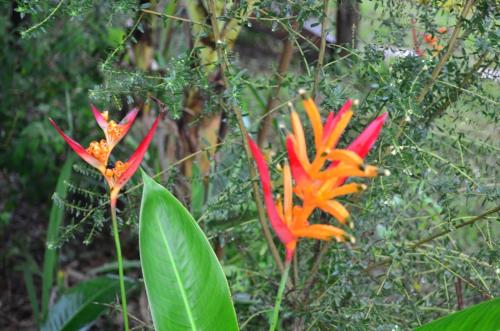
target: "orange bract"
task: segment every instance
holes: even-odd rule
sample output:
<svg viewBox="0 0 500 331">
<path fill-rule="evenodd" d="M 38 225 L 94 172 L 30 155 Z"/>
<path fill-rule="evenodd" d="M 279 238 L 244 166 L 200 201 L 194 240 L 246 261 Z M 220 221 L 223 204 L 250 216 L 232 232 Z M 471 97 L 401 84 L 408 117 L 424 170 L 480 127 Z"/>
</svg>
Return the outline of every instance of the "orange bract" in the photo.
<svg viewBox="0 0 500 331">
<path fill-rule="evenodd" d="M 300 91 L 306 113 L 310 121 L 314 136 L 315 156 L 310 161 L 303 127 L 298 113 L 291 107 L 291 123 L 293 134 L 287 135 L 286 144 L 290 164 L 286 163 L 283 168 L 283 198 L 274 203 L 268 168 L 261 152 L 252 139 L 248 138 L 249 145 L 257 164 L 263 188 L 266 208 L 272 227 L 286 247 L 286 258 L 288 262 L 293 255 L 298 239 L 303 237 L 324 240 L 336 239 L 339 243 L 347 239 L 354 243 L 354 238 L 343 229 L 327 224 L 309 224 L 309 218 L 314 210 L 318 208 L 335 217 L 341 225 L 353 226 L 346 208 L 334 198 L 365 190 L 367 185 L 355 183 L 343 184 L 346 178 L 351 176 L 366 177 L 376 177 L 381 171 L 373 166 L 365 165 L 363 159 L 374 144 L 387 117 L 386 113 L 377 118 L 345 149 L 334 149 L 353 115 L 351 99 L 346 102 L 336 115 L 331 113 L 323 126 L 319 111 L 312 99 L 306 96 L 304 91 Z M 293 199 L 294 194 L 302 201 L 302 205 L 295 205 Z"/>
</svg>

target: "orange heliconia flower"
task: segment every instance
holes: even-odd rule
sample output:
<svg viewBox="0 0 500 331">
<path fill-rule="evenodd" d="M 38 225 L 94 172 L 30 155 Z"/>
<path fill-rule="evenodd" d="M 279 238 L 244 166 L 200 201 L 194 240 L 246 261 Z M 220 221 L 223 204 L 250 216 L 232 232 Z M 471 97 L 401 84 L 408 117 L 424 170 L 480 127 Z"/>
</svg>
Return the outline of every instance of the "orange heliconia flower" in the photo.
<svg viewBox="0 0 500 331">
<path fill-rule="evenodd" d="M 443 34 L 447 33 L 448 30 L 447 27 L 441 26 L 443 27 L 439 27 L 437 30 L 438 33 Z"/>
<path fill-rule="evenodd" d="M 289 134 L 286 140 L 286 145 L 296 184 L 295 189 L 297 196 L 303 200 L 305 206 L 311 208 L 319 208 L 333 216 L 342 224 L 348 224 L 352 227 L 347 209 L 334 198 L 341 196 L 366 190 L 366 185 L 355 183 L 343 185 L 347 177 L 353 176 L 360 177 L 375 177 L 381 172 L 374 166 L 365 165 L 363 160 L 375 142 L 387 117 L 387 112 L 374 120 L 360 136 L 349 146 L 345 149 L 335 149 L 337 144 L 353 114 L 352 109 L 353 103 L 350 99 L 344 104 L 336 115 L 331 112 L 323 127 L 321 121 L 320 114 L 313 100 L 305 95 L 305 91 L 300 91 L 303 98 L 304 107 L 313 129 L 315 145 L 315 159 L 310 163 L 306 152 L 307 148 L 302 125 L 297 113 L 293 109 L 291 114 L 293 134 Z"/>
<path fill-rule="evenodd" d="M 288 262 L 293 255 L 298 239 L 304 237 L 325 240 L 335 239 L 340 242 L 347 240 L 354 241 L 353 237 L 344 230 L 328 224 L 310 224 L 308 219 L 312 212 L 317 208 L 321 209 L 333 216 L 343 225 L 348 224 L 352 227 L 347 209 L 335 199 L 340 196 L 364 190 L 367 185 L 355 183 L 343 184 L 347 177 L 353 176 L 364 177 L 372 177 L 382 173 L 377 167 L 365 165 L 363 160 L 375 142 L 387 117 L 387 112 L 377 118 L 345 149 L 334 149 L 352 116 L 352 101 L 348 100 L 336 115 L 331 113 L 322 126 L 320 114 L 312 99 L 306 96 L 304 91 L 300 91 L 303 98 L 304 108 L 311 123 L 314 135 L 315 155 L 314 159 L 310 162 L 303 128 L 298 114 L 292 109 L 291 118 L 293 134 L 287 135 L 286 144 L 290 166 L 287 162 L 283 168 L 283 186 L 284 198 L 275 203 L 272 195 L 271 182 L 267 165 L 261 152 L 252 139 L 248 137 L 249 146 L 256 161 L 263 189 L 266 208 L 272 227 L 286 248 L 286 258 Z M 302 201 L 302 205 L 293 205 L 293 193 Z"/>
<path fill-rule="evenodd" d="M 425 34 L 423 38 L 426 43 L 432 45 L 433 45 L 437 44 L 438 40 L 439 39 L 431 34 Z"/>
</svg>

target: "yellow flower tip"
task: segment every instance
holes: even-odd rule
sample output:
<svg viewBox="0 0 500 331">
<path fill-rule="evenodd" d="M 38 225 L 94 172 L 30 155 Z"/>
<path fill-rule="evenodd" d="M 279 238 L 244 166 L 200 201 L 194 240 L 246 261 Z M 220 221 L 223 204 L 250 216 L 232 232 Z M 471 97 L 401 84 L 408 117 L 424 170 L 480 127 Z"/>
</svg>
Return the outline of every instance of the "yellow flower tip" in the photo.
<svg viewBox="0 0 500 331">
<path fill-rule="evenodd" d="M 377 169 L 379 175 L 386 176 L 390 176 L 391 174 L 391 172 L 389 170 L 385 169 Z"/>
<path fill-rule="evenodd" d="M 353 102 L 353 106 L 359 106 L 360 102 L 359 99 L 354 99 Z"/>
<path fill-rule="evenodd" d="M 307 93 L 305 89 L 304 88 L 300 88 L 298 91 L 299 95 L 304 99 L 307 99 Z"/>
<path fill-rule="evenodd" d="M 113 170 L 114 169 L 106 169 L 104 175 L 107 177 L 112 177 L 114 173 Z"/>
<path fill-rule="evenodd" d="M 355 244 L 356 242 L 356 240 L 354 236 L 348 235 L 348 240 L 349 240 L 351 244 Z"/>
<path fill-rule="evenodd" d="M 86 150 L 87 152 L 102 163 L 105 164 L 109 156 L 110 151 L 109 150 L 107 143 L 104 139 L 102 139 L 98 142 L 96 141 L 92 141 L 89 145 L 89 146 Z"/>
<path fill-rule="evenodd" d="M 289 109 L 291 113 L 295 113 L 295 109 L 292 102 L 288 102 L 287 104 L 288 108 Z"/>
<path fill-rule="evenodd" d="M 354 223 L 351 218 L 352 217 L 348 216 L 345 221 L 346 221 L 346 222 L 348 225 L 350 229 L 354 229 Z"/>
<path fill-rule="evenodd" d="M 119 139 L 121 135 L 123 130 L 122 125 L 116 123 L 115 121 L 111 120 L 108 124 L 107 132 L 112 141 L 118 140 Z"/>
<path fill-rule="evenodd" d="M 276 166 L 277 169 L 280 173 L 281 171 L 282 173 L 283 169 L 281 165 L 281 164 L 278 163 Z"/>
<path fill-rule="evenodd" d="M 109 119 L 109 115 L 108 111 L 105 111 L 101 113 L 101 114 L 106 121 L 110 120 Z"/>
<path fill-rule="evenodd" d="M 361 185 L 358 185 L 358 189 L 359 191 L 363 191 L 367 189 L 367 185 L 363 184 L 359 184 Z"/>
</svg>

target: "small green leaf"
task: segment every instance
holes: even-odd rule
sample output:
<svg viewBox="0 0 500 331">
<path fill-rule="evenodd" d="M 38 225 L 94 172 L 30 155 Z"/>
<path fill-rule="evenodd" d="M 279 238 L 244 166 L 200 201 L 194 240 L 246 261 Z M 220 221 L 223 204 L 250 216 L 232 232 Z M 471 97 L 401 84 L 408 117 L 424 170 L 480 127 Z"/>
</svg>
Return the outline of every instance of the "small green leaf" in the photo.
<svg viewBox="0 0 500 331">
<path fill-rule="evenodd" d="M 207 239 L 191 215 L 170 192 L 143 173 L 144 187 L 140 216 L 140 231 L 139 236 L 141 261 L 146 289 L 156 331 L 169 330 L 238 330 L 236 316 L 232 302 L 228 285 L 221 266 Z"/>
<path fill-rule="evenodd" d="M 100 314 L 109 309 L 108 305 L 114 303 L 119 292 L 119 282 L 118 278 L 104 277 L 101 277 L 80 283 L 63 294 L 50 310 L 46 320 L 41 329 L 43 331 L 67 331 L 78 330 L 84 327 L 96 319 Z M 131 287 L 132 281 L 126 281 L 126 286 Z"/>
<path fill-rule="evenodd" d="M 496 298 L 473 306 L 466 309 L 434 321 L 414 330 L 417 331 L 432 331 L 436 330 L 445 331 L 466 331 L 470 330 L 481 331 L 485 331 L 500 330 L 500 298 Z"/>
</svg>

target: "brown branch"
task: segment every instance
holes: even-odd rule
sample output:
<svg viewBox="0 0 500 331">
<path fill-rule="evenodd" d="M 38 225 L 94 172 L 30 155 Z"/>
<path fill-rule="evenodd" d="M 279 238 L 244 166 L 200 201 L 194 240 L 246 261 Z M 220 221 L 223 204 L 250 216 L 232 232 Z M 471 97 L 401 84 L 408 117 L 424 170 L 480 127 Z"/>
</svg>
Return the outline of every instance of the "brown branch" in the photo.
<svg viewBox="0 0 500 331">
<path fill-rule="evenodd" d="M 326 43 L 326 34 L 327 36 L 326 26 L 328 22 L 328 16 L 327 16 L 329 0 L 323 0 L 323 17 L 321 29 L 321 41 L 318 59 L 313 88 L 312 93 L 312 98 L 315 98 L 322 70 L 325 53 Z"/>
<path fill-rule="evenodd" d="M 279 254 L 277 247 L 274 243 L 270 229 L 265 216 L 265 211 L 259 196 L 259 187 L 257 181 L 252 181 L 252 187 L 259 218 L 265 238 L 274 259 L 280 271 L 284 272 L 284 266 Z M 229 69 L 229 65 L 223 49 L 223 42 L 220 38 L 219 28 L 218 27 L 214 0 L 209 0 L 208 2 L 213 33 L 216 44 L 216 48 L 220 65 L 220 75 L 227 88 L 229 82 L 225 73 Z M 257 174 L 254 165 L 252 155 L 246 140 L 248 135 L 248 133 L 245 127 L 241 113 L 237 107 L 233 106 L 232 109 L 236 117 L 240 132 L 242 137 L 242 141 L 246 156 L 250 174 L 250 178 L 256 178 Z"/>
<path fill-rule="evenodd" d="M 272 116 L 268 116 L 271 109 L 273 109 L 276 105 L 283 80 L 284 76 L 288 70 L 290 64 L 292 59 L 293 51 L 293 42 L 292 38 L 289 34 L 284 41 L 282 51 L 280 57 L 279 63 L 278 70 L 275 76 L 276 78 L 276 85 L 271 91 L 269 95 L 268 100 L 265 111 L 263 115 L 264 118 L 259 128 L 257 139 L 257 143 L 259 147 L 263 147 L 266 141 L 270 131 L 272 122 Z M 297 23 L 295 21 L 292 25 L 292 29 L 296 27 Z"/>
<path fill-rule="evenodd" d="M 301 293 L 298 297 L 301 302 L 306 302 L 308 296 L 311 289 L 314 284 L 321 263 L 324 256 L 327 252 L 331 245 L 331 242 L 325 242 L 322 246 L 315 258 L 313 265 Z"/>
<path fill-rule="evenodd" d="M 462 283 L 462 282 L 461 278 L 457 277 L 457 279 L 455 283 L 455 287 L 457 298 L 457 306 L 458 310 L 463 310 L 464 306 Z"/>
<path fill-rule="evenodd" d="M 474 75 L 477 73 L 486 58 L 488 51 L 485 51 L 479 58 L 472 68 L 464 77 L 461 81 L 460 86 L 464 89 L 472 83 Z M 436 110 L 432 113 L 427 122 L 429 124 L 435 119 L 443 114 L 446 110 L 449 107 L 455 102 L 457 101 L 459 96 L 463 94 L 463 90 L 460 90 L 460 92 L 456 91 L 452 96 L 448 97 L 446 101 Z M 428 107 L 424 111 L 424 113 L 428 111 L 433 107 L 435 102 Z M 490 65 L 486 64 L 486 67 Z M 437 101 L 438 103 L 441 99 Z"/>
<path fill-rule="evenodd" d="M 467 1 L 460 14 L 459 18 L 450 38 L 446 52 L 440 59 L 440 60 L 432 72 L 431 79 L 428 83 L 423 89 L 421 93 L 416 100 L 419 105 L 428 93 L 434 84 L 438 76 L 449 58 L 454 51 L 456 46 L 459 39 L 459 35 L 461 27 L 473 4 L 474 4 L 475 0 L 467 0 Z"/>
<path fill-rule="evenodd" d="M 436 233 L 409 246 L 409 250 L 414 250 L 419 247 L 433 240 L 448 234 L 453 231 L 466 226 L 471 225 L 479 221 L 486 219 L 487 216 L 500 212 L 500 205 L 483 213 L 477 216 L 468 221 L 462 223 L 452 227 L 454 228 L 444 230 Z M 370 265 L 363 271 L 368 272 L 374 269 L 389 263 L 392 261 L 392 258 L 387 258 L 379 262 Z"/>
</svg>

